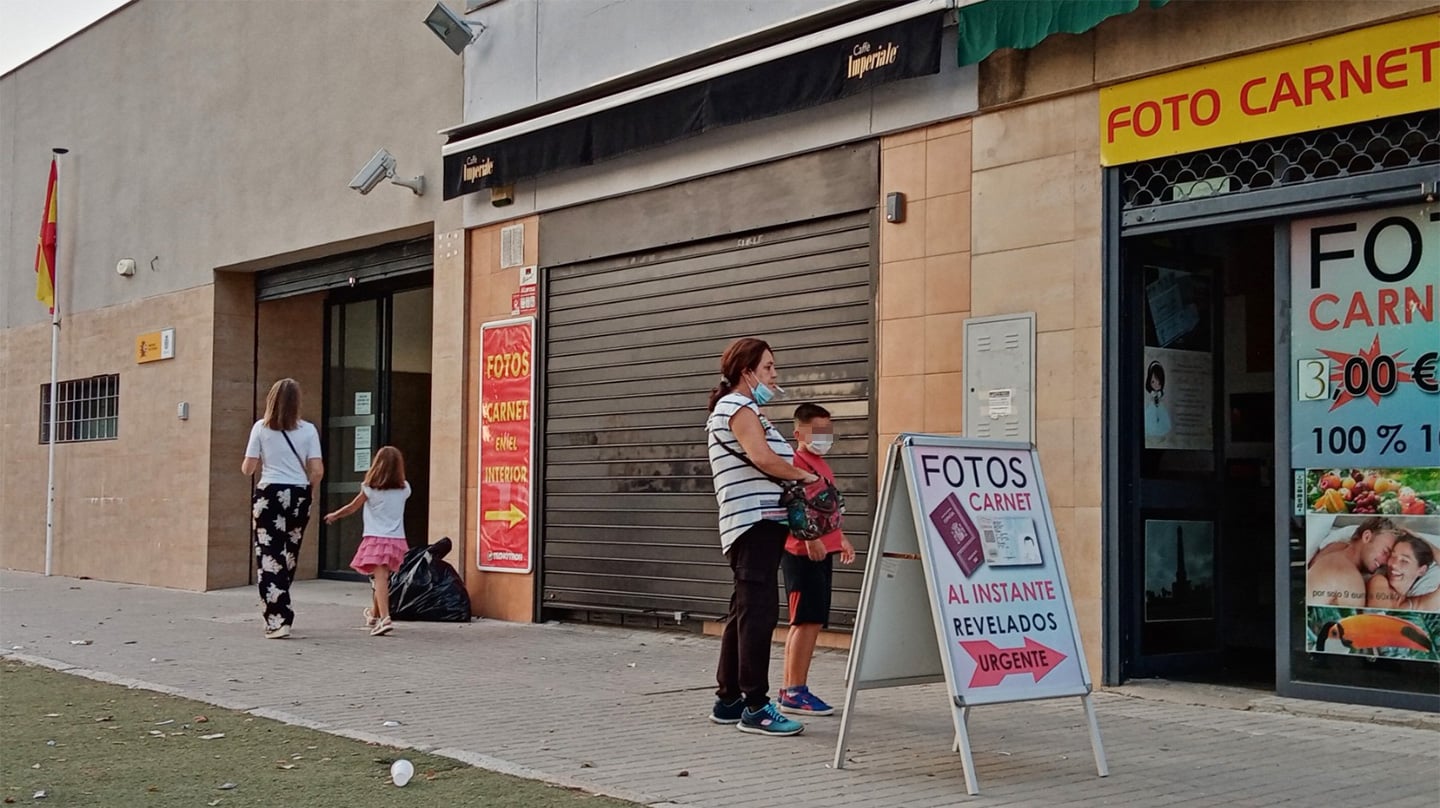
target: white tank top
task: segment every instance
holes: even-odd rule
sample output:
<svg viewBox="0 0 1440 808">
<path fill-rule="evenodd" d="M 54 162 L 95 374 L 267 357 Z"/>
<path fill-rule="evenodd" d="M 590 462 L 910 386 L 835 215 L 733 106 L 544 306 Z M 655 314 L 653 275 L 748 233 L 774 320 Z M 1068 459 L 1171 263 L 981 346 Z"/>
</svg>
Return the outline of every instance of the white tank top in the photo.
<svg viewBox="0 0 1440 808">
<path fill-rule="evenodd" d="M 730 428 L 730 418 L 742 408 L 752 409 L 760 419 L 770 450 L 793 464 L 794 450 L 760 410 L 753 400 L 739 393 L 731 393 L 718 401 L 707 422 L 708 452 L 720 515 L 721 550 L 727 552 L 739 536 L 756 523 L 765 519 L 783 521 L 786 514 L 779 504 L 780 486 L 759 470 L 727 451 L 725 447 L 743 455 L 743 448 Z"/>
</svg>

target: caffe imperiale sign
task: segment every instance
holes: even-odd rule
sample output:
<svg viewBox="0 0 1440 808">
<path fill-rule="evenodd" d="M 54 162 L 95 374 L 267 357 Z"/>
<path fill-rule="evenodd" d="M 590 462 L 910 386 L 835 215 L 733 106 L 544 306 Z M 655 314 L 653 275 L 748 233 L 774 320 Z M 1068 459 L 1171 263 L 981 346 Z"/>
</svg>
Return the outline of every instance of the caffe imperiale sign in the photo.
<svg viewBox="0 0 1440 808">
<path fill-rule="evenodd" d="M 647 148 L 667 144 L 717 128 L 749 122 L 826 104 L 896 81 L 939 73 L 941 56 L 941 27 L 943 12 L 934 12 L 639 100 L 514 137 L 486 142 L 481 133 L 458 131 L 453 140 L 474 140 L 475 146 L 444 155 L 444 199 L 452 198 L 538 176 L 597 163 Z"/>
</svg>

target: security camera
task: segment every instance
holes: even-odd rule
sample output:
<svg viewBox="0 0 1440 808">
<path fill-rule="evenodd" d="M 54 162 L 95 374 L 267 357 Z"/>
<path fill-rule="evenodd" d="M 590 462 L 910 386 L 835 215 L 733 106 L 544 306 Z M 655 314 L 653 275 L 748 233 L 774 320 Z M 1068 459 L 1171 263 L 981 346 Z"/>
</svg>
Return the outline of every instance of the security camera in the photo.
<svg viewBox="0 0 1440 808">
<path fill-rule="evenodd" d="M 354 177 L 348 186 L 363 195 L 367 194 L 383 180 L 395 176 L 396 159 L 386 149 L 381 148 Z"/>
</svg>

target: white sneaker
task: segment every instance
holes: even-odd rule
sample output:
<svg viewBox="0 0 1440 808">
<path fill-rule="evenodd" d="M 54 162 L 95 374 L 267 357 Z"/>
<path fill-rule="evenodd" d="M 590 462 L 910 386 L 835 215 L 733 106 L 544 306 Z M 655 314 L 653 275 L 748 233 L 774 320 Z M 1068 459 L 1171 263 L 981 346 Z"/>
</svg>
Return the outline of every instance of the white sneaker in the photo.
<svg viewBox="0 0 1440 808">
<path fill-rule="evenodd" d="M 289 625 L 283 624 L 275 629 L 265 631 L 265 639 L 281 639 L 290 637 L 291 633 L 291 629 Z"/>
</svg>

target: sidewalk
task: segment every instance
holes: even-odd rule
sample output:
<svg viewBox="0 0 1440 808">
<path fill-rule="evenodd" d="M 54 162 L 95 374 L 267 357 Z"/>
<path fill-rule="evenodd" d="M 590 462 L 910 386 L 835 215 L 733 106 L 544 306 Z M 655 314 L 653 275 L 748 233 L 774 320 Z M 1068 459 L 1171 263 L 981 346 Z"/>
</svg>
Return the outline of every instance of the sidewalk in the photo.
<svg viewBox="0 0 1440 808">
<path fill-rule="evenodd" d="M 203 594 L 0 571 L 0 654 L 106 679 L 160 690 L 336 733 L 439 752 L 471 763 L 655 805 L 748 806 L 1139 805 L 1341 805 L 1434 806 L 1440 798 L 1440 736 L 1429 716 L 1414 716 L 1423 728 L 1299 715 L 1284 711 L 1235 710 L 1103 692 L 1094 697 L 1112 774 L 1097 779 L 1078 699 L 975 708 L 971 731 L 982 794 L 967 797 L 959 757 L 948 750 L 952 732 L 943 687 L 935 685 L 861 693 L 858 699 L 846 770 L 830 770 L 839 718 L 813 718 L 800 738 L 759 738 L 708 723 L 717 640 L 700 636 L 567 625 L 530 625 L 477 621 L 467 625 L 402 623 L 391 637 L 369 639 L 359 619 L 369 593 L 365 585 L 305 581 L 296 586 L 296 637 L 281 642 L 262 639 L 255 594 L 250 588 Z M 811 687 L 835 702 L 842 701 L 843 654 L 823 651 L 816 659 Z"/>
</svg>

